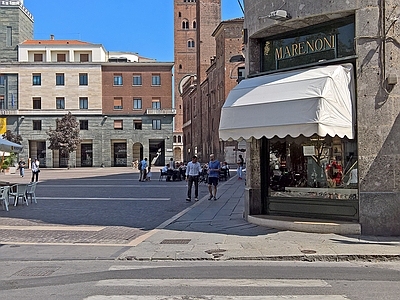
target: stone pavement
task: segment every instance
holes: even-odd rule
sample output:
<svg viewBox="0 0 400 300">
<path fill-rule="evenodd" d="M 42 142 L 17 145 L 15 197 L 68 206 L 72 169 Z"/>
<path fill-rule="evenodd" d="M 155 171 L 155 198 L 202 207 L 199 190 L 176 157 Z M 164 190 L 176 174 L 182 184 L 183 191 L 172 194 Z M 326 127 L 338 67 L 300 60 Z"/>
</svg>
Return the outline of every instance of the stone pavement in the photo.
<svg viewBox="0 0 400 300">
<path fill-rule="evenodd" d="M 125 260 L 285 260 L 323 260 L 327 261 L 346 260 L 396 260 L 400 258 L 400 237 L 385 237 L 312 233 L 273 229 L 251 224 L 243 219 L 244 201 L 244 181 L 239 181 L 236 176 L 225 182 L 220 182 L 218 191 L 219 199 L 215 201 L 209 201 L 208 196 L 193 204 L 182 212 L 159 226 L 154 230 L 139 238 L 137 245 L 120 255 L 118 259 Z"/>
</svg>

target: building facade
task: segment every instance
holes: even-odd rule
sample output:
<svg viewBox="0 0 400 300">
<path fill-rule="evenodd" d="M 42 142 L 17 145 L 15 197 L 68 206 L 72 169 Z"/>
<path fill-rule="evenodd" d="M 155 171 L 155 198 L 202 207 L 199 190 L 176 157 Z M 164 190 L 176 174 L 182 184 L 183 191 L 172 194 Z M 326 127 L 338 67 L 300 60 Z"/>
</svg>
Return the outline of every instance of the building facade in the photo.
<svg viewBox="0 0 400 300">
<path fill-rule="evenodd" d="M 254 221 L 256 217 L 264 218 L 281 216 L 299 218 L 313 218 L 348 221 L 359 225 L 361 234 L 380 235 L 400 235 L 399 175 L 399 88 L 398 81 L 400 52 L 398 48 L 400 8 L 397 1 L 357 1 L 353 3 L 346 1 L 305 1 L 291 1 L 278 6 L 272 1 L 249 0 L 244 2 L 245 18 L 244 27 L 247 79 L 242 81 L 230 94 L 222 111 L 220 133 L 223 139 L 247 139 L 247 179 L 245 213 L 247 220 Z M 233 109 L 248 120 L 238 125 L 228 121 Z"/>
<path fill-rule="evenodd" d="M 172 140 L 174 110 L 172 100 L 172 73 L 173 63 L 160 63 L 133 53 L 107 52 L 102 45 L 73 40 L 56 40 L 53 35 L 47 40 L 32 40 L 28 26 L 34 20 L 21 1 L 1 1 L 0 13 L 8 18 L 0 18 L 0 33 L 7 39 L 12 37 L 12 42 L 0 45 L 6 49 L 0 53 L 5 57 L 0 63 L 0 112 L 6 120 L 7 129 L 22 137 L 23 152 L 19 155 L 27 158 L 38 158 L 42 167 L 88 167 L 131 166 L 133 162 L 146 157 L 155 165 L 162 165 L 173 156 Z M 50 150 L 47 131 L 56 127 L 56 119 L 60 119 L 69 112 L 78 119 L 80 130 L 81 143 L 76 151 L 65 157 L 56 150 Z"/>
</svg>

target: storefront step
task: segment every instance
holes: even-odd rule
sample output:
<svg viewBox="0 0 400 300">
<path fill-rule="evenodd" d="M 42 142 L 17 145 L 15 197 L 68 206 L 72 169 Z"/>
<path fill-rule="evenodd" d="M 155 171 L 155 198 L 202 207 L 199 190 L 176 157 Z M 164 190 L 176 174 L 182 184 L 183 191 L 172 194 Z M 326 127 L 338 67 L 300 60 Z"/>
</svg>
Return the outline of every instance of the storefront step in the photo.
<svg viewBox="0 0 400 300">
<path fill-rule="evenodd" d="M 261 226 L 283 230 L 299 231 L 303 232 L 316 233 L 331 233 L 345 235 L 361 235 L 361 226 L 359 223 L 330 220 L 313 219 L 293 217 L 282 216 L 260 215 L 249 215 L 247 219 L 249 223 L 255 224 Z"/>
</svg>

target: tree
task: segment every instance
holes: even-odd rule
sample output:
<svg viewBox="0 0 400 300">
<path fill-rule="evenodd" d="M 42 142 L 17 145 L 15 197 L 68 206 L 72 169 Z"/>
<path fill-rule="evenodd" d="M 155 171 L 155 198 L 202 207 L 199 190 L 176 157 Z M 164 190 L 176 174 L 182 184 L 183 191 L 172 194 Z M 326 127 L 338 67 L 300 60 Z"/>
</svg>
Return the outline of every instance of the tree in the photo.
<svg viewBox="0 0 400 300">
<path fill-rule="evenodd" d="M 55 150 L 59 150 L 61 155 L 66 156 L 67 160 L 67 164 L 69 167 L 69 159 L 70 153 L 76 151 L 77 147 L 81 142 L 79 135 L 80 131 L 79 126 L 79 122 L 77 122 L 76 117 L 72 116 L 71 112 L 68 112 L 64 117 L 60 119 L 56 118 L 56 129 L 54 130 L 50 129 L 47 133 L 49 137 L 50 144 L 48 149 Z"/>
<path fill-rule="evenodd" d="M 17 134 L 14 134 L 12 131 L 8 130 L 1 136 L 5 139 L 12 142 L 19 144 L 21 144 L 23 139 L 22 139 L 21 135 Z"/>
</svg>

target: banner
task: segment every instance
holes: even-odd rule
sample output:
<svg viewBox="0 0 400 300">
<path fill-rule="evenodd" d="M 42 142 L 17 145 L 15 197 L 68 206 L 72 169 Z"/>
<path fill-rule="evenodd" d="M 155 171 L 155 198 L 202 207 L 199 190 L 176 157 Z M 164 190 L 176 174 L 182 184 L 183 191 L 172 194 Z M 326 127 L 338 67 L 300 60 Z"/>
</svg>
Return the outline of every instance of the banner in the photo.
<svg viewBox="0 0 400 300">
<path fill-rule="evenodd" d="M 0 134 L 5 134 L 6 130 L 7 130 L 6 119 L 7 118 L 0 118 Z"/>
</svg>

